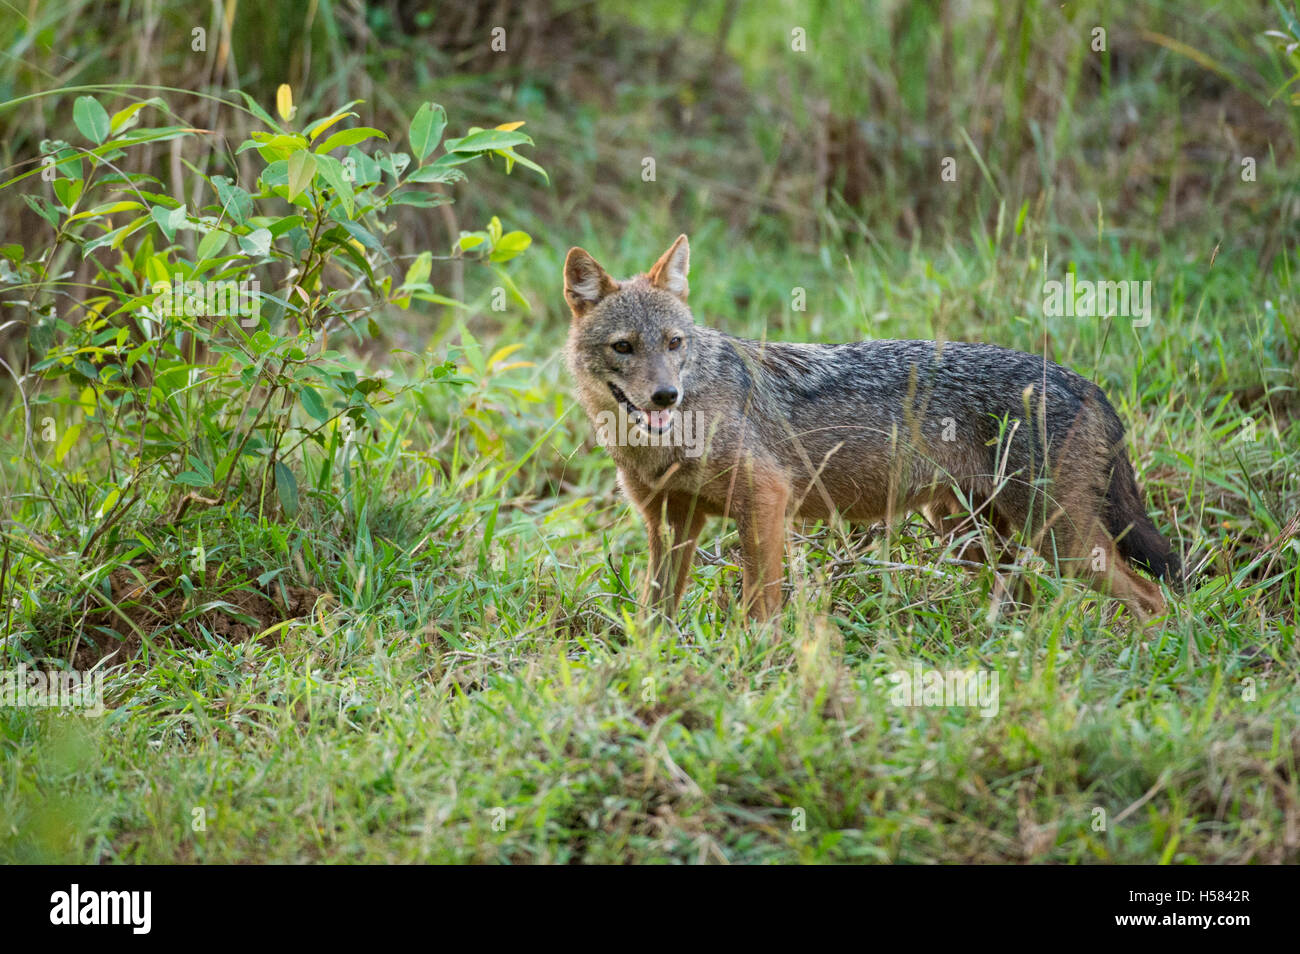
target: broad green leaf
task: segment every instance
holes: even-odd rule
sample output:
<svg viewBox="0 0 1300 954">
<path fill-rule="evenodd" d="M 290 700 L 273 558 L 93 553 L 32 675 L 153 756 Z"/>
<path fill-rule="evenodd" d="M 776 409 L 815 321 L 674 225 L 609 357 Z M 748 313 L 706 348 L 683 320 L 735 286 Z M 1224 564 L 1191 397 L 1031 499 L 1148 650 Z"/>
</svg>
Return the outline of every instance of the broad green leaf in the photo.
<svg viewBox="0 0 1300 954">
<path fill-rule="evenodd" d="M 380 182 L 382 171 L 378 162 L 365 152 L 354 146 L 349 148 L 344 167 L 355 187 Z"/>
<path fill-rule="evenodd" d="M 410 156 L 404 153 L 391 153 L 381 157 L 380 162 L 382 168 L 393 176 L 395 183 L 399 180 L 402 174 L 410 162 Z"/>
<path fill-rule="evenodd" d="M 56 179 L 53 184 L 54 191 L 61 203 L 66 209 L 71 210 L 80 196 L 84 187 L 84 180 L 79 179 Z"/>
<path fill-rule="evenodd" d="M 459 139 L 448 140 L 445 145 L 446 151 L 452 153 L 481 152 L 507 148 L 519 145 L 532 145 L 532 139 L 525 134 L 515 131 L 494 130 L 479 130 Z"/>
<path fill-rule="evenodd" d="M 100 519 L 110 513 L 120 498 L 121 492 L 119 488 L 113 487 L 107 494 L 101 504 L 97 509 L 95 516 L 96 520 Z"/>
<path fill-rule="evenodd" d="M 170 277 L 165 255 L 160 254 L 151 256 L 145 261 L 143 270 L 147 279 L 157 292 L 159 284 L 170 287 Z"/>
<path fill-rule="evenodd" d="M 57 230 L 59 226 L 59 215 L 50 202 L 41 195 L 23 194 L 23 198 L 31 208 Z"/>
<path fill-rule="evenodd" d="M 103 516 L 113 512 L 113 507 L 117 506 L 118 499 L 122 497 L 122 492 L 118 487 L 114 487 L 104 497 L 104 501 L 95 512 L 95 520 L 100 520 Z"/>
<path fill-rule="evenodd" d="M 425 251 L 419 254 L 406 273 L 403 284 L 409 286 L 423 284 L 429 277 L 431 272 L 432 258 L 432 252 Z"/>
<path fill-rule="evenodd" d="M 93 96 L 79 96 L 74 104 L 73 116 L 76 127 L 85 137 L 98 145 L 104 142 L 110 131 L 110 119 L 104 108 Z"/>
<path fill-rule="evenodd" d="M 295 214 L 277 219 L 271 222 L 267 227 L 273 237 L 278 237 L 294 228 L 301 227 L 304 223 L 304 218 L 300 215 Z"/>
<path fill-rule="evenodd" d="M 136 114 L 152 102 L 148 100 L 143 100 L 129 105 L 113 114 L 110 123 L 110 133 L 115 133 L 133 127 L 139 120 Z"/>
<path fill-rule="evenodd" d="M 319 155 L 316 160 L 319 165 L 321 175 L 343 204 L 345 212 L 349 219 L 353 216 L 355 203 L 352 189 L 345 176 L 343 164 L 336 158 L 324 155 Z"/>
<path fill-rule="evenodd" d="M 517 163 L 536 172 L 542 176 L 545 181 L 549 184 L 549 176 L 541 166 L 529 159 L 516 153 L 512 148 L 495 150 L 494 154 L 501 155 L 506 159 L 507 165 L 507 175 L 510 172 L 513 164 Z"/>
<path fill-rule="evenodd" d="M 296 479 L 290 469 L 281 461 L 277 460 L 274 467 L 278 498 L 286 515 L 292 518 L 297 515 L 299 508 L 299 494 Z"/>
<path fill-rule="evenodd" d="M 271 232 L 265 228 L 259 228 L 246 235 L 239 236 L 238 243 L 241 251 L 250 256 L 256 258 L 264 257 L 269 254 L 272 240 Z"/>
<path fill-rule="evenodd" d="M 414 189 L 404 189 L 394 192 L 390 197 L 390 203 L 394 205 L 405 205 L 426 208 L 438 207 L 453 202 L 452 198 L 446 194 L 426 192 Z"/>
<path fill-rule="evenodd" d="M 374 235 L 360 225 L 354 222 L 344 222 L 340 225 L 350 234 L 364 245 L 374 251 L 383 252 L 383 245 L 376 239 Z"/>
<path fill-rule="evenodd" d="M 205 261 L 216 257 L 226 245 L 230 234 L 219 229 L 213 229 L 204 236 L 197 248 L 196 261 Z"/>
<path fill-rule="evenodd" d="M 444 296 L 433 293 L 417 291 L 411 294 L 412 298 L 441 305 L 462 308 L 468 307 L 463 302 Z"/>
<path fill-rule="evenodd" d="M 308 144 L 304 137 L 294 134 L 279 134 L 273 135 L 258 131 L 252 134 L 252 145 L 267 162 L 273 162 L 277 160 L 286 160 L 298 151 L 305 150 Z M 245 141 L 236 152 L 241 153 L 249 147 L 249 143 Z"/>
<path fill-rule="evenodd" d="M 290 202 L 311 184 L 317 169 L 317 161 L 315 156 L 305 150 L 301 150 L 292 154 L 288 160 L 288 198 Z"/>
<path fill-rule="evenodd" d="M 66 428 L 55 449 L 55 459 L 56 463 L 62 463 L 64 459 L 77 439 L 81 430 L 81 424 L 73 424 Z"/>
<path fill-rule="evenodd" d="M 441 156 L 426 168 L 445 169 L 465 164 L 474 160 L 488 153 L 476 152 L 470 153 L 447 153 Z"/>
<path fill-rule="evenodd" d="M 329 420 L 330 415 L 319 395 L 315 389 L 309 386 L 304 386 L 299 393 L 301 402 L 308 414 L 319 422 L 323 423 Z"/>
<path fill-rule="evenodd" d="M 238 225 L 245 225 L 253 210 L 253 200 L 247 191 L 235 184 L 226 176 L 212 176 L 211 183 L 216 191 L 224 213 Z"/>
<path fill-rule="evenodd" d="M 151 216 L 146 215 L 140 217 L 125 225 L 110 231 L 96 239 L 86 243 L 83 247 L 83 252 L 87 254 L 101 247 L 119 248 L 124 240 L 152 220 Z"/>
<path fill-rule="evenodd" d="M 408 136 L 413 153 L 417 161 L 422 161 L 438 146 L 446 126 L 446 113 L 441 105 L 425 103 L 420 106 L 410 124 Z"/>
<path fill-rule="evenodd" d="M 314 149 L 317 154 L 326 154 L 336 147 L 353 145 L 374 138 L 387 139 L 387 135 L 382 131 L 371 127 L 356 127 L 336 132 Z"/>
<path fill-rule="evenodd" d="M 173 210 L 155 205 L 150 210 L 151 216 L 165 236 L 168 242 L 174 241 L 176 232 L 178 227 L 173 218 Z"/>
<path fill-rule="evenodd" d="M 490 256 L 490 261 L 498 263 L 508 261 L 525 251 L 532 243 L 531 236 L 521 231 L 513 231 L 501 237 L 496 243 Z"/>
<path fill-rule="evenodd" d="M 277 160 L 268 164 L 259 175 L 259 186 L 266 191 L 277 186 L 288 186 L 288 164 L 286 160 Z"/>
<path fill-rule="evenodd" d="M 461 170 L 450 166 L 442 165 L 436 163 L 418 168 L 405 180 L 409 183 L 450 183 L 463 180 L 467 177 Z"/>
</svg>

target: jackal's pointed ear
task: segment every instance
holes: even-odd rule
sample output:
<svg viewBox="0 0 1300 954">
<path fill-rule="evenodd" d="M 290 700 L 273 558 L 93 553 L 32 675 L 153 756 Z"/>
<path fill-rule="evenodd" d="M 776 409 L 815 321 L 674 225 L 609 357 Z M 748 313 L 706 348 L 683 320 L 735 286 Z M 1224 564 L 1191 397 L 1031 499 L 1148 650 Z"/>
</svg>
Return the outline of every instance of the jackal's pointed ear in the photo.
<svg viewBox="0 0 1300 954">
<path fill-rule="evenodd" d="M 670 292 L 681 300 L 685 301 L 689 293 L 688 273 L 690 252 L 687 236 L 683 233 L 660 258 L 648 273 L 648 277 L 652 285 Z"/>
<path fill-rule="evenodd" d="M 569 250 L 564 266 L 565 298 L 575 318 L 581 318 L 603 299 L 617 290 L 619 286 L 583 248 L 575 247 Z"/>
</svg>

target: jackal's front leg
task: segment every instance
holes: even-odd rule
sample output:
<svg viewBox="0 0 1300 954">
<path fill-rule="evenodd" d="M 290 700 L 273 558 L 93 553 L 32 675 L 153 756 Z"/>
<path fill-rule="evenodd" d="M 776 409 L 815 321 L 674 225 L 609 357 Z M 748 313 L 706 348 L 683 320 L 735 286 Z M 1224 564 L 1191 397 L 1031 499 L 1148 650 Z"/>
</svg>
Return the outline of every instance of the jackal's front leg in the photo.
<svg viewBox="0 0 1300 954">
<path fill-rule="evenodd" d="M 649 550 L 649 561 L 641 598 L 643 605 L 663 613 L 670 618 L 674 616 L 689 578 L 690 568 L 707 514 L 702 504 L 693 496 L 654 491 L 629 473 L 620 472 L 620 481 L 625 491 L 641 512 L 647 531 Z"/>
<path fill-rule="evenodd" d="M 694 498 L 681 495 L 667 495 L 655 499 L 652 513 L 646 512 L 647 530 L 650 536 L 650 558 L 643 601 L 672 618 L 675 614 L 687 584 L 698 539 L 706 519 L 706 514 Z"/>
</svg>

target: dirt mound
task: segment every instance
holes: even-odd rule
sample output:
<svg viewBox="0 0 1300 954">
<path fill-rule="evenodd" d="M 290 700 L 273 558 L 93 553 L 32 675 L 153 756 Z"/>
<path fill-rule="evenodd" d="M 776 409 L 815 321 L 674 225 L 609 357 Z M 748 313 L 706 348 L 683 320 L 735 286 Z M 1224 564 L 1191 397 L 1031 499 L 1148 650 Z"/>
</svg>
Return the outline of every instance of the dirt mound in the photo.
<svg viewBox="0 0 1300 954">
<path fill-rule="evenodd" d="M 162 638 L 172 645 L 204 645 L 212 637 L 235 643 L 260 636 L 259 641 L 267 645 L 277 640 L 283 630 L 273 629 L 278 623 L 309 615 L 324 592 L 311 587 L 281 584 L 273 580 L 263 587 L 251 581 L 224 589 L 192 590 L 187 593 L 174 569 L 149 560 L 117 568 L 108 575 L 109 594 L 94 593 L 71 658 L 76 669 L 88 669 L 110 654 L 118 662 L 136 656 L 145 638 Z"/>
</svg>

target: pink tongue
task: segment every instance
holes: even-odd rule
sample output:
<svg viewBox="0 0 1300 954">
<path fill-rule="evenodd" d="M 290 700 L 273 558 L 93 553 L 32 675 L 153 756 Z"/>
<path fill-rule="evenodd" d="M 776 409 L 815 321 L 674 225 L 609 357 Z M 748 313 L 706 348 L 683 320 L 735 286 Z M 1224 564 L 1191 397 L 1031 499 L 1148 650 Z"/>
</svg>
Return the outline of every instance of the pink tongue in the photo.
<svg viewBox="0 0 1300 954">
<path fill-rule="evenodd" d="M 671 418 L 671 410 L 652 410 L 648 412 L 648 418 L 650 426 L 657 429 L 661 429 L 667 425 Z"/>
</svg>

